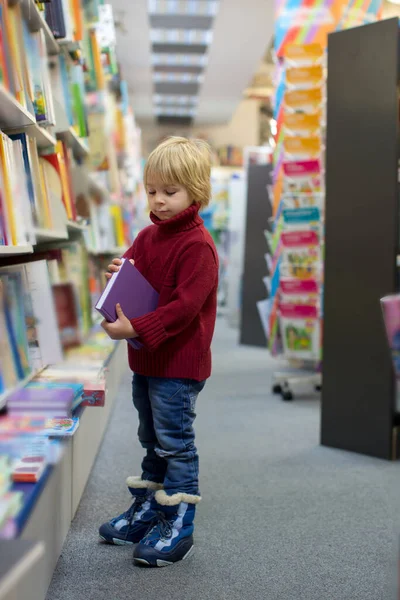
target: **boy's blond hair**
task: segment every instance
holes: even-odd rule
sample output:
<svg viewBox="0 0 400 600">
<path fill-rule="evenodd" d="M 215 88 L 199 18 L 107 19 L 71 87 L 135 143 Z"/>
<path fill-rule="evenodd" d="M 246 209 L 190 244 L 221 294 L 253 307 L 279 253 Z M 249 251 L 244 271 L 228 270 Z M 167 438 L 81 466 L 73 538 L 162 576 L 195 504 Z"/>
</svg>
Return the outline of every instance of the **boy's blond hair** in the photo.
<svg viewBox="0 0 400 600">
<path fill-rule="evenodd" d="M 171 136 L 164 141 L 149 155 L 144 171 L 144 182 L 146 186 L 150 183 L 160 182 L 165 185 L 179 184 L 186 188 L 191 199 L 202 207 L 208 206 L 211 195 L 211 184 L 210 180 L 211 170 L 211 153 L 209 145 L 203 140 L 195 139 L 191 140 L 183 137 L 175 137 Z"/>
</svg>

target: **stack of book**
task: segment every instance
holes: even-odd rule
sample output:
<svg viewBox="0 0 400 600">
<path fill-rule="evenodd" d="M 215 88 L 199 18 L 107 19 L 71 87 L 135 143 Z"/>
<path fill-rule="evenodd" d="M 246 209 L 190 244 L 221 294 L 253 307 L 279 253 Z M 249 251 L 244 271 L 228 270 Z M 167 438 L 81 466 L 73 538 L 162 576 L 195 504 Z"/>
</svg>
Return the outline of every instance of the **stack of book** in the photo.
<svg viewBox="0 0 400 600">
<path fill-rule="evenodd" d="M 75 395 L 74 390 L 66 387 L 61 387 L 57 385 L 53 386 L 47 383 L 47 385 L 26 387 L 16 391 L 9 396 L 7 400 L 7 413 L 11 416 L 45 416 L 51 418 L 55 417 L 62 418 L 68 418 L 72 417 Z M 82 395 L 81 391 L 79 401 Z"/>
<path fill-rule="evenodd" d="M 14 519 L 22 507 L 22 496 L 21 492 L 11 492 L 12 480 L 12 475 L 13 471 L 12 462 L 9 455 L 2 454 L 2 445 L 0 439 L 0 539 L 6 539 L 14 537 L 15 529 Z"/>
</svg>

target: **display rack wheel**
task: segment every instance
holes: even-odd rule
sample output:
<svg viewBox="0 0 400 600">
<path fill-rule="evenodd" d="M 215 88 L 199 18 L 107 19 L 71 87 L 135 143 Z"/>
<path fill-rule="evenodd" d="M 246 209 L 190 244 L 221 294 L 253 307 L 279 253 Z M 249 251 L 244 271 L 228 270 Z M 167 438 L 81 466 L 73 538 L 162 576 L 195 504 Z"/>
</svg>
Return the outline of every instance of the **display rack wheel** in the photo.
<svg viewBox="0 0 400 600">
<path fill-rule="evenodd" d="M 272 393 L 275 394 L 281 394 L 282 392 L 282 386 L 279 384 L 274 384 L 272 388 Z"/>
<path fill-rule="evenodd" d="M 293 399 L 293 393 L 289 390 L 284 390 L 286 391 L 282 391 L 282 400 L 285 401 L 292 401 Z"/>
</svg>

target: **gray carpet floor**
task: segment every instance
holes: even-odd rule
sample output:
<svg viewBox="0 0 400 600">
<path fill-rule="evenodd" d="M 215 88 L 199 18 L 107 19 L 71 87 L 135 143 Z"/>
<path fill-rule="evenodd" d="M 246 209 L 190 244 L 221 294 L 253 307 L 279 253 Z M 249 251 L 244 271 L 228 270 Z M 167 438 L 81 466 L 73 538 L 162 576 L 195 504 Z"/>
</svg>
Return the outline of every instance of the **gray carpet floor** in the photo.
<svg viewBox="0 0 400 600">
<path fill-rule="evenodd" d="M 96 529 L 104 521 L 129 507 L 130 496 L 124 486 L 126 475 L 139 474 L 141 450 L 136 439 L 137 420 L 130 398 L 130 376 L 127 372 L 120 389 L 119 398 L 94 469 L 68 536 L 48 594 L 47 600 L 279 600 L 395 600 L 400 504 L 400 465 L 319 446 L 319 401 L 317 396 L 297 398 L 294 403 L 285 403 L 270 393 L 271 376 L 275 366 L 265 350 L 238 347 L 235 334 L 219 318 L 214 346 L 214 374 L 198 400 L 197 439 L 201 462 L 201 487 L 203 500 L 198 511 L 195 554 L 186 562 L 165 569 L 151 570 L 134 567 L 131 562 L 131 548 L 99 544 Z"/>
</svg>

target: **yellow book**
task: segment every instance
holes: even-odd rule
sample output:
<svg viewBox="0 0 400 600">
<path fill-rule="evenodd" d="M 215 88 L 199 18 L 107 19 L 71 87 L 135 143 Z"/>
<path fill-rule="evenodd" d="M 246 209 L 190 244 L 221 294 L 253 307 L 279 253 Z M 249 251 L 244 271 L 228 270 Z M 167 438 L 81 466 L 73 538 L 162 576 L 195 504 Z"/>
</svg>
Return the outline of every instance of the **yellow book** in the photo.
<svg viewBox="0 0 400 600">
<path fill-rule="evenodd" d="M 97 87 L 98 91 L 104 89 L 105 85 L 105 80 L 104 73 L 101 61 L 101 55 L 97 37 L 96 30 L 94 28 L 90 30 L 90 39 L 92 51 L 94 67 L 96 76 Z"/>
<path fill-rule="evenodd" d="M 24 89 L 24 79 L 22 67 L 21 55 L 19 45 L 19 40 L 18 29 L 19 31 L 18 19 L 21 19 L 21 16 L 19 4 L 9 7 L 8 12 L 9 19 L 7 25 L 7 32 L 9 41 L 11 58 L 14 67 L 15 77 L 16 99 L 26 108 L 26 101 Z"/>
<path fill-rule="evenodd" d="M 62 185 L 62 190 L 64 201 L 64 205 L 66 209 L 68 219 L 73 221 L 72 201 L 68 181 L 68 177 L 66 167 L 62 142 L 58 141 L 55 147 L 55 149 L 58 159 L 59 164 L 61 181 Z"/>
<path fill-rule="evenodd" d="M 47 185 L 46 176 L 46 172 L 45 170 L 48 164 L 46 160 L 39 156 L 39 167 L 40 185 L 42 192 L 43 203 L 44 213 L 44 218 L 45 228 L 49 229 L 53 228 L 50 205 L 49 191 Z"/>
<path fill-rule="evenodd" d="M 125 245 L 125 241 L 124 228 L 122 214 L 122 208 L 117 205 L 111 205 L 109 208 L 113 221 L 114 225 L 114 229 L 117 247 L 122 247 Z"/>
<path fill-rule="evenodd" d="M 6 143 L 3 132 L 0 132 L 0 160 L 3 179 L 3 185 L 5 196 L 5 200 L 9 230 L 11 234 L 11 245 L 17 245 L 17 236 L 15 214 L 14 216 L 13 205 L 12 190 L 8 166 L 8 162 L 6 154 Z"/>
</svg>

